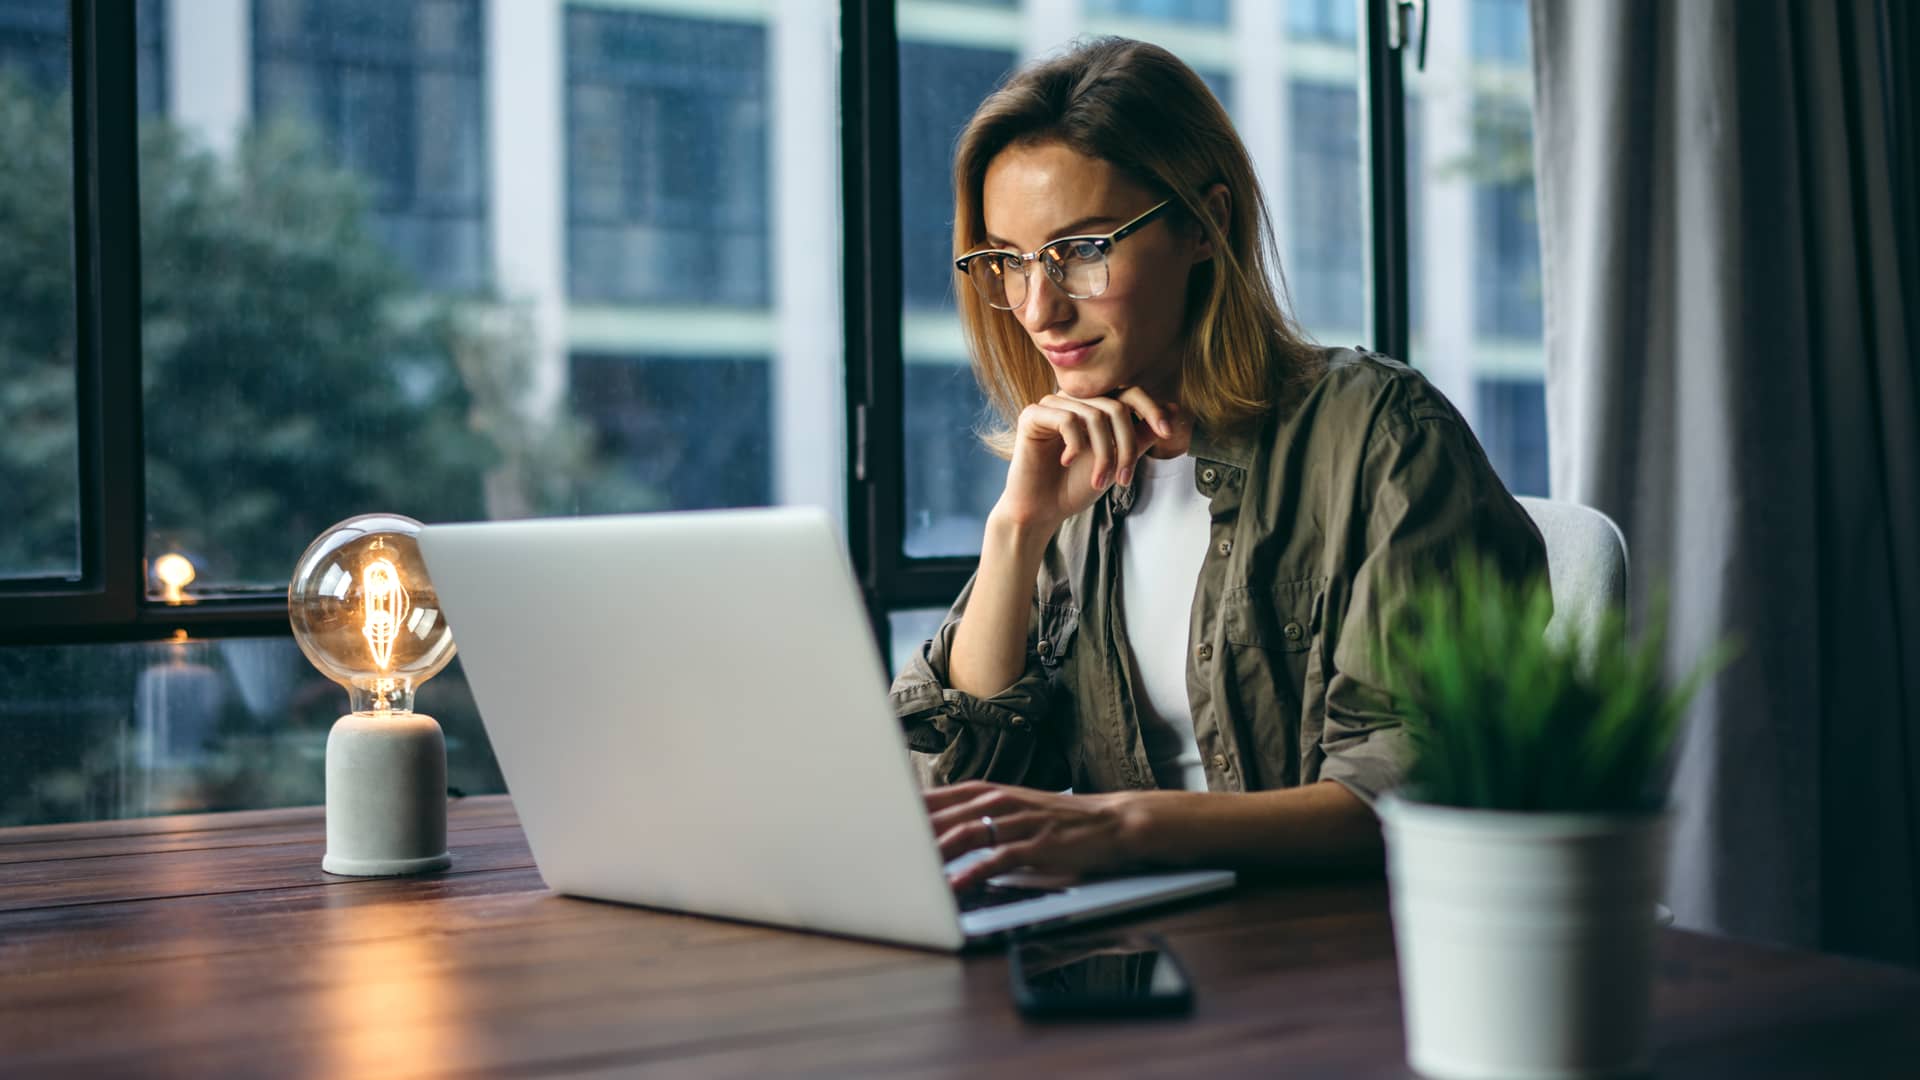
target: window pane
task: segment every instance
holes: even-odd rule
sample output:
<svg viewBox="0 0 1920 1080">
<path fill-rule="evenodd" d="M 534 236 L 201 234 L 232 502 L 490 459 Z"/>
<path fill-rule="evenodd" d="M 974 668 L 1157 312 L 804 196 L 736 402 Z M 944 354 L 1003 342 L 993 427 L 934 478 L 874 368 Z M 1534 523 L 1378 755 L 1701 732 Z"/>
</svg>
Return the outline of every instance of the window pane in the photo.
<svg viewBox="0 0 1920 1080">
<path fill-rule="evenodd" d="M 281 125 L 307 133 L 325 148 L 327 158 L 358 176 L 370 205 L 373 230 L 408 271 L 437 288 L 474 289 L 486 283 L 485 221 L 482 9 L 479 0 L 254 0 L 253 102 L 261 126 Z"/>
<path fill-rule="evenodd" d="M 645 302 L 680 301 L 766 307 L 770 293 L 767 166 L 768 118 L 768 34 L 765 25 L 727 23 L 633 11 L 569 7 L 567 15 L 567 99 L 569 183 L 568 236 L 570 291 L 577 299 Z"/>
<path fill-rule="evenodd" d="M 0 738 L 0 826 L 319 803 L 324 802 L 324 753 L 328 730 L 347 705 L 346 692 L 317 673 L 290 638 L 0 649 Z M 420 691 L 417 705 L 441 724 L 446 736 L 449 786 L 461 794 L 499 793 L 505 789 L 457 659 Z"/>
<path fill-rule="evenodd" d="M 925 608 L 889 612 L 889 621 L 891 644 L 889 659 L 889 672 L 895 676 L 907 665 L 920 648 L 939 628 L 946 614 L 947 608 Z"/>
<path fill-rule="evenodd" d="M 165 37 L 166 105 L 143 119 L 142 188 L 149 556 L 178 551 L 197 565 L 193 594 L 278 593 L 305 544 L 333 521 L 383 509 L 432 521 L 799 502 L 844 512 L 836 6 L 819 0 L 706 19 L 684 3 L 591 5 L 471 0 L 253 0 L 246 8 L 177 3 Z"/>
<path fill-rule="evenodd" d="M 1227 21 L 1228 0 L 1086 0 L 1086 10 L 1089 14 L 1130 16 L 1171 21 L 1224 26 Z"/>
<path fill-rule="evenodd" d="M 1413 359 L 1467 416 L 1501 476 L 1515 493 L 1545 495 L 1548 488 L 1539 240 L 1532 165 L 1532 105 L 1526 8 L 1523 0 L 1478 0 L 1435 18 L 1430 32 L 1428 68 L 1424 74 L 1409 69 L 1408 178 L 1412 259 Z"/>
<path fill-rule="evenodd" d="M 908 511 L 905 550 L 911 557 L 977 553 L 985 516 L 1000 491 L 1005 466 L 985 450 L 974 433 L 986 418 L 986 404 L 969 367 L 956 312 L 953 289 L 964 286 L 951 264 L 953 205 L 950 169 L 955 141 L 973 110 L 1016 62 L 1015 50 L 954 42 L 951 31 L 943 41 L 938 27 L 927 41 L 908 36 L 904 27 L 900 44 L 904 338 L 905 459 Z"/>
<path fill-rule="evenodd" d="M 0 536 L 0 578 L 70 577 L 79 574 L 77 421 L 72 249 L 72 181 L 68 6 L 65 0 L 0 0 L 0 279 L 0 512 L 8 521 Z"/>
<path fill-rule="evenodd" d="M 977 554 L 985 519 L 1004 483 L 1005 465 L 984 451 L 974 433 L 990 418 L 970 372 L 953 304 L 953 288 L 966 286 L 951 267 L 951 158 L 957 134 L 988 91 L 1018 62 L 1052 52 L 1078 34 L 1118 33 L 1152 39 L 1164 28 L 1167 46 L 1195 69 L 1227 108 L 1256 165 L 1281 246 L 1282 266 L 1295 314 L 1309 333 L 1332 345 L 1366 341 L 1370 300 L 1366 269 L 1368 207 L 1358 90 L 1361 70 L 1351 1 L 1234 4 L 1189 0 L 1089 0 L 1083 5 L 1027 0 L 1017 12 L 962 11 L 937 0 L 899 0 L 903 219 L 906 464 L 905 554 L 915 557 Z"/>
</svg>

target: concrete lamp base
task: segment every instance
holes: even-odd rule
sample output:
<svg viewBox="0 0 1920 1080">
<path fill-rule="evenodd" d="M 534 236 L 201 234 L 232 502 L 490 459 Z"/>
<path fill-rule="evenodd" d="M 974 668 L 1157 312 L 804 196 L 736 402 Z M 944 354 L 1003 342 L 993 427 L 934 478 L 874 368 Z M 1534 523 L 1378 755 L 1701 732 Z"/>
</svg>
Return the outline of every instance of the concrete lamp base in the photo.
<svg viewBox="0 0 1920 1080">
<path fill-rule="evenodd" d="M 321 868 L 328 873 L 351 876 L 393 876 L 424 873 L 445 869 L 452 864 L 446 841 L 446 764 L 444 738 L 435 719 L 418 713 L 355 713 L 340 717 L 331 730 L 326 748 L 326 849 Z"/>
</svg>

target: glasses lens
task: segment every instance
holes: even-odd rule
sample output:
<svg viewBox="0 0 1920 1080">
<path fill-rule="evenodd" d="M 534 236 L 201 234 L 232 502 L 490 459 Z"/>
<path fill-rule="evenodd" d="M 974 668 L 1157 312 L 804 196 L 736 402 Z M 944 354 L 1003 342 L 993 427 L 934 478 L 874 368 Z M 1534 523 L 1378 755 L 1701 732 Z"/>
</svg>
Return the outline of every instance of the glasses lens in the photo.
<svg viewBox="0 0 1920 1080">
<path fill-rule="evenodd" d="M 990 306 L 1005 310 L 1015 308 L 1025 297 L 1025 275 L 1017 260 L 1001 253 L 987 252 L 968 261 L 968 274 L 975 288 Z"/>
<path fill-rule="evenodd" d="M 1075 240 L 1056 245 L 1048 249 L 1050 275 L 1070 297 L 1077 299 L 1091 298 L 1104 292 L 1108 283 L 1108 267 L 1106 255 L 1099 243 L 1089 240 Z"/>
</svg>

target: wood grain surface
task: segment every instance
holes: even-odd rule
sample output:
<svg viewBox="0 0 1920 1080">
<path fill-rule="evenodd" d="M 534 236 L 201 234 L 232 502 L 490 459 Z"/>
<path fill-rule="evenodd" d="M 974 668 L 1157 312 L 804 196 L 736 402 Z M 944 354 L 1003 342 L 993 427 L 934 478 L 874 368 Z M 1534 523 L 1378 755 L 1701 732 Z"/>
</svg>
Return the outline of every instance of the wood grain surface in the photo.
<svg viewBox="0 0 1920 1080">
<path fill-rule="evenodd" d="M 506 797 L 460 799 L 449 808 L 451 871 L 413 879 L 347 879 L 322 873 L 323 815 L 318 807 L 0 830 L 0 1076 L 391 1076 L 848 1075 L 1405 1076 L 1396 971 L 1384 884 L 1376 880 L 1261 881 L 1226 896 L 1131 919 L 1168 937 L 1194 977 L 1197 1010 L 1187 1019 L 1035 1025 L 1013 1012 L 1002 954 L 957 957 L 556 896 L 544 888 Z M 1656 1076 L 1920 1077 L 1920 972 L 1670 930 L 1664 938 L 1656 1005 Z"/>
</svg>

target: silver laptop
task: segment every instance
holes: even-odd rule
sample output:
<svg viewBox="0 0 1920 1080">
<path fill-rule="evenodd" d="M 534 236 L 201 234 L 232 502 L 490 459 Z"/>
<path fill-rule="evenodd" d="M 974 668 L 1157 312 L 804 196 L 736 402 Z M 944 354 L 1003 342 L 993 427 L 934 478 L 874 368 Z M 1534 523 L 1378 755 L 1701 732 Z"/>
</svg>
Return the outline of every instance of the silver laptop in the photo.
<svg viewBox="0 0 1920 1080">
<path fill-rule="evenodd" d="M 424 557 L 538 868 L 551 888 L 566 894 L 947 950 L 1227 888 L 1235 877 L 1227 871 L 1183 872 L 1063 883 L 1014 874 L 996 879 L 979 896 L 956 898 L 948 883 L 903 743 L 854 579 L 829 519 L 819 510 L 794 508 L 429 526 L 420 537 Z"/>
</svg>

